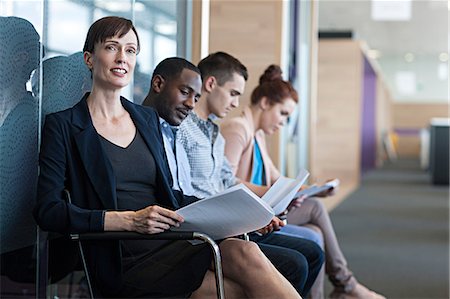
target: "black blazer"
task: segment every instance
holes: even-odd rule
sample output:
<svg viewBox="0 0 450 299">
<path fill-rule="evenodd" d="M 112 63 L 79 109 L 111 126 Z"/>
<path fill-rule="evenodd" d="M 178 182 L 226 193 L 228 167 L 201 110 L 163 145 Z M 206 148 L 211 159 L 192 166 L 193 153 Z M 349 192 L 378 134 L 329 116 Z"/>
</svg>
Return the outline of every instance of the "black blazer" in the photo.
<svg viewBox="0 0 450 299">
<path fill-rule="evenodd" d="M 112 168 L 102 147 L 100 139 L 92 123 L 86 101 L 88 93 L 74 107 L 63 111 L 47 115 L 43 131 L 40 155 L 40 173 L 38 183 L 37 203 L 34 210 L 34 216 L 38 224 L 43 230 L 65 234 L 72 233 L 95 232 L 103 231 L 103 215 L 105 210 L 117 210 L 116 193 L 116 186 Z M 171 189 L 172 181 L 163 146 L 157 113 L 151 108 L 137 105 L 121 97 L 122 106 L 129 112 L 134 123 L 155 159 L 157 174 L 157 204 L 172 209 L 178 209 L 180 200 L 174 194 Z M 85 246 L 86 256 L 90 268 L 91 274 L 103 291 L 113 293 L 120 288 L 121 274 L 121 256 L 119 242 L 115 241 L 91 242 Z M 62 193 L 65 188 L 71 192 L 72 204 L 67 203 Z"/>
</svg>

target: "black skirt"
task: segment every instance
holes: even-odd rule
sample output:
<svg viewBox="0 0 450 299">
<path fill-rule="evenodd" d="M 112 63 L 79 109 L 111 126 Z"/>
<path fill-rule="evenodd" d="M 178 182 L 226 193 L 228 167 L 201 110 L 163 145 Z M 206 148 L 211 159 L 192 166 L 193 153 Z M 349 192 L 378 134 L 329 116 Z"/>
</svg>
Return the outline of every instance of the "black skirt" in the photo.
<svg viewBox="0 0 450 299">
<path fill-rule="evenodd" d="M 211 250 L 207 244 L 203 244 L 193 245 L 187 241 L 173 241 L 167 243 L 162 247 L 155 251 L 137 256 L 123 258 L 122 262 L 123 266 L 123 286 L 118 294 L 113 294 L 117 297 L 164 298 L 176 297 L 177 298 L 188 298 L 201 284 L 206 272 L 209 268 L 211 264 L 212 254 Z"/>
</svg>

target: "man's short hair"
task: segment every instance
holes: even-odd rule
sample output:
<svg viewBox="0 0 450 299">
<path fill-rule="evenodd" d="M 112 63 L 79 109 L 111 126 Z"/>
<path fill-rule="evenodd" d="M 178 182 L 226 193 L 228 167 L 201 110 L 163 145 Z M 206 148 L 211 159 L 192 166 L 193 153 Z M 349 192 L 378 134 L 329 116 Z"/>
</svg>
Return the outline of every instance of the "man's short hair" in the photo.
<svg viewBox="0 0 450 299">
<path fill-rule="evenodd" d="M 216 52 L 209 55 L 203 59 L 199 62 L 198 67 L 201 72 L 202 80 L 208 77 L 213 76 L 215 77 L 219 85 L 219 86 L 223 86 L 226 82 L 232 80 L 234 73 L 241 75 L 247 82 L 248 76 L 247 69 L 239 60 L 232 56 L 224 52 Z"/>
<path fill-rule="evenodd" d="M 190 62 L 183 58 L 177 57 L 170 57 L 172 58 L 167 58 L 163 60 L 158 64 L 154 70 L 152 77 L 152 82 L 156 75 L 160 75 L 162 77 L 166 80 L 171 80 L 169 79 L 175 78 L 181 74 L 184 69 L 188 69 L 193 71 L 201 75 L 199 68 Z"/>
</svg>

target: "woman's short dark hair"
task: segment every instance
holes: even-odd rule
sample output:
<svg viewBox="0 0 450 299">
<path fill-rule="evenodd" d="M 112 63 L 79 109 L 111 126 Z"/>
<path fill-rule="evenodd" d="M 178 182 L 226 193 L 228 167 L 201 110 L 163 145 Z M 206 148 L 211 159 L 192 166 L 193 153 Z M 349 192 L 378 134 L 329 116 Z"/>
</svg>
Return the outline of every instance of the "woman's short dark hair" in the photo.
<svg viewBox="0 0 450 299">
<path fill-rule="evenodd" d="M 232 80 L 234 73 L 241 75 L 247 82 L 248 76 L 247 69 L 239 60 L 232 56 L 224 52 L 217 52 L 209 55 L 203 59 L 199 62 L 198 67 L 201 72 L 202 81 L 203 80 L 210 76 L 214 76 L 218 82 L 219 86 L 223 86 L 226 82 Z"/>
<path fill-rule="evenodd" d="M 296 102 L 298 102 L 298 95 L 296 91 L 293 87 L 290 82 L 283 80 L 282 76 L 282 72 L 281 68 L 277 65 L 270 65 L 264 72 L 260 77 L 259 81 L 259 85 L 254 89 L 251 95 L 251 102 L 253 106 L 259 103 L 263 97 L 266 97 L 270 105 L 281 103 L 288 98 L 292 98 Z"/>
<path fill-rule="evenodd" d="M 83 52 L 87 52 L 94 53 L 94 48 L 96 43 L 103 43 L 106 39 L 117 35 L 117 36 L 121 37 L 128 33 L 131 29 L 135 33 L 137 40 L 137 51 L 139 52 L 140 48 L 140 44 L 138 35 L 136 30 L 131 20 L 125 18 L 114 16 L 109 16 L 97 20 L 90 26 L 85 42 L 83 49 Z"/>
</svg>

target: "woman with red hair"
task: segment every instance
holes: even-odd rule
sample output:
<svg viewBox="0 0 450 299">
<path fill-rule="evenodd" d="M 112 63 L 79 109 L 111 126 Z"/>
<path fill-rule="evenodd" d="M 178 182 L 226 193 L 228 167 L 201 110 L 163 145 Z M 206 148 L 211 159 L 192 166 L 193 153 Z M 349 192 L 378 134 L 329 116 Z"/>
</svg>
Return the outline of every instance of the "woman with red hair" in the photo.
<svg viewBox="0 0 450 299">
<path fill-rule="evenodd" d="M 282 71 L 278 65 L 270 65 L 260 77 L 259 84 L 252 92 L 250 106 L 245 108 L 240 116 L 222 121 L 221 131 L 226 141 L 225 154 L 236 176 L 241 179 L 255 184 L 270 186 L 280 177 L 280 173 L 269 157 L 265 141 L 265 135 L 271 135 L 283 126 L 295 108 L 298 101 L 297 93 L 290 83 L 282 79 Z M 324 249 L 326 257 L 326 272 L 334 288 L 329 298 L 341 298 L 380 299 L 384 297 L 368 289 L 357 281 L 347 266 L 347 262 L 339 246 L 329 215 L 321 201 L 314 197 L 303 200 L 297 200 L 292 203 L 287 216 L 288 224 L 276 233 L 297 235 L 318 242 Z M 324 275 L 319 275 L 311 292 L 312 298 L 324 298 L 323 291 Z M 331 191 L 321 196 L 330 195 Z M 322 238 L 316 236 L 318 231 Z"/>
</svg>

